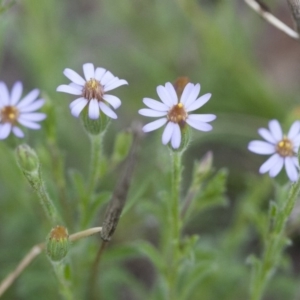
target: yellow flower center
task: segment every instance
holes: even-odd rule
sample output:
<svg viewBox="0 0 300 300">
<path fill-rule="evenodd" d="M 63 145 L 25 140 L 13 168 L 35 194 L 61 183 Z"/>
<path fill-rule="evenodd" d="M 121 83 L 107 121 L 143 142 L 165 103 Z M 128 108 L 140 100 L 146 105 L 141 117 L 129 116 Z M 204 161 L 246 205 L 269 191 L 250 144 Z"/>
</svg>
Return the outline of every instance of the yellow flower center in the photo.
<svg viewBox="0 0 300 300">
<path fill-rule="evenodd" d="M 1 123 L 9 123 L 14 124 L 17 122 L 19 115 L 19 110 L 14 106 L 4 106 L 0 111 L 0 119 Z"/>
<path fill-rule="evenodd" d="M 188 116 L 187 112 L 186 112 L 183 104 L 182 103 L 178 103 L 171 108 L 167 115 L 167 119 L 172 122 L 180 125 L 184 125 L 186 120 Z"/>
<path fill-rule="evenodd" d="M 285 137 L 280 141 L 278 142 L 276 146 L 276 150 L 279 155 L 283 157 L 294 156 L 293 145 L 292 141 L 290 140 L 286 137 Z"/>
<path fill-rule="evenodd" d="M 85 87 L 84 85 L 82 96 L 89 101 L 93 99 L 97 99 L 98 101 L 102 101 L 102 99 L 104 92 L 103 87 L 97 79 L 91 78 L 90 80 L 86 82 Z"/>
</svg>

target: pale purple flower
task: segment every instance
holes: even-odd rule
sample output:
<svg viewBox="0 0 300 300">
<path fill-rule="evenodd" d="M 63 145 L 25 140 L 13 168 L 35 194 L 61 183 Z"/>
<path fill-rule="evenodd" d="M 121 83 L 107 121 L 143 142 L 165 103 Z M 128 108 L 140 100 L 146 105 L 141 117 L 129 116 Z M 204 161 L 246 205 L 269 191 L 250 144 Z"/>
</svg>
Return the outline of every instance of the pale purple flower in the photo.
<svg viewBox="0 0 300 300">
<path fill-rule="evenodd" d="M 66 68 L 63 73 L 72 82 L 67 85 L 61 85 L 57 87 L 57 91 L 79 96 L 79 98 L 75 99 L 70 105 L 71 112 L 73 116 L 78 117 L 84 108 L 88 105 L 88 114 L 90 119 L 98 119 L 101 111 L 110 118 L 114 119 L 118 118 L 116 114 L 110 107 L 111 106 L 116 110 L 121 104 L 121 100 L 117 97 L 106 93 L 122 85 L 128 84 L 126 80 L 117 78 L 109 71 L 103 68 L 98 67 L 95 69 L 93 63 L 85 63 L 83 67 L 84 78 L 74 71 L 70 69 Z"/>
<path fill-rule="evenodd" d="M 287 174 L 290 180 L 294 182 L 298 180 L 299 168 L 297 154 L 300 143 L 300 121 L 295 121 L 292 125 L 286 137 L 283 133 L 280 125 L 277 120 L 271 120 L 269 123 L 269 130 L 261 127 L 258 131 L 261 137 L 267 141 L 251 141 L 248 146 L 249 150 L 255 153 L 263 155 L 271 155 L 271 157 L 260 167 L 259 172 L 263 174 L 269 172 L 270 177 L 274 177 L 279 174 L 279 173 L 284 165 Z"/>
<path fill-rule="evenodd" d="M 23 91 L 23 87 L 21 82 L 16 82 L 13 86 L 10 94 L 7 87 L 4 82 L 0 82 L 0 139 L 4 139 L 8 137 L 11 132 L 19 138 L 24 138 L 24 133 L 19 127 L 20 124 L 31 129 L 40 129 L 41 126 L 37 122 L 44 120 L 46 118 L 46 114 L 35 111 L 41 108 L 44 103 L 44 99 L 37 99 L 39 93 L 39 89 L 35 89 L 29 93 L 21 100 L 21 96 Z"/>
<path fill-rule="evenodd" d="M 204 95 L 198 98 L 200 90 L 200 84 L 196 84 L 188 83 L 185 87 L 179 100 L 174 87 L 169 81 L 163 86 L 161 85 L 157 87 L 157 94 L 162 102 L 148 98 L 143 99 L 144 104 L 150 108 L 140 109 L 139 114 L 150 117 L 161 117 L 157 120 L 149 123 L 143 127 L 143 132 L 149 132 L 155 130 L 166 124 L 162 137 L 162 143 L 165 145 L 170 142 L 173 148 L 176 149 L 180 147 L 181 141 L 181 129 L 187 124 L 196 129 L 202 131 L 210 131 L 213 127 L 207 123 L 212 121 L 217 117 L 212 114 L 190 114 L 190 112 L 196 110 L 205 104 L 210 99 L 211 95 L 210 93 Z"/>
</svg>

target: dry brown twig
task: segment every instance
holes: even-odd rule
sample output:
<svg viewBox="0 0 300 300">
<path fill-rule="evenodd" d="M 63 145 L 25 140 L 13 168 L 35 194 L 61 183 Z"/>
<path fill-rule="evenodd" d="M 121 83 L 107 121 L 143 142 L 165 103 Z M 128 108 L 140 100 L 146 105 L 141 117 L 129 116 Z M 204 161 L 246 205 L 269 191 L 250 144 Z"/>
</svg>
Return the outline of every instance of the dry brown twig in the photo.
<svg viewBox="0 0 300 300">
<path fill-rule="evenodd" d="M 33 260 L 41 253 L 42 253 L 45 248 L 45 243 L 41 243 L 32 247 L 32 248 L 21 261 L 15 269 L 14 271 L 13 271 L 1 282 L 0 287 L 0 298 L 4 293 L 13 283 Z M 75 241 L 82 238 L 101 232 L 102 228 L 103 227 L 95 227 L 70 235 L 70 238 L 69 236 L 70 241 Z"/>
<path fill-rule="evenodd" d="M 297 30 L 297 31 L 294 30 L 288 26 L 276 17 L 271 13 L 270 12 L 264 4 L 259 1 L 255 0 L 244 0 L 246 4 L 250 7 L 262 17 L 262 18 L 275 27 L 279 30 L 283 32 L 290 37 L 294 39 L 299 39 L 300 23 L 300 0 L 287 0 L 292 12 L 293 18 L 296 24 Z"/>
</svg>

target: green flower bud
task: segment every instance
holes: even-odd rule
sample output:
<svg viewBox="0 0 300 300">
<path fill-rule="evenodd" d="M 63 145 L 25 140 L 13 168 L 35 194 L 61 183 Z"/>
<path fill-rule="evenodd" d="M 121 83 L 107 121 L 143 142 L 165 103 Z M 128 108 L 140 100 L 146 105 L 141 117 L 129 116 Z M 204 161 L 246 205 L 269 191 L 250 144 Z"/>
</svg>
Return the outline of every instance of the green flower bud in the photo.
<svg viewBox="0 0 300 300">
<path fill-rule="evenodd" d="M 193 188 L 198 188 L 199 186 L 211 173 L 213 162 L 213 153 L 210 151 L 209 151 L 202 157 L 200 161 L 196 161 L 194 165 L 193 178 L 193 185 L 192 183 Z"/>
<path fill-rule="evenodd" d="M 211 170 L 213 161 L 213 153 L 210 151 L 208 151 L 201 159 L 195 171 L 196 171 L 196 175 L 204 175 L 208 173 Z"/>
<path fill-rule="evenodd" d="M 86 106 L 80 115 L 81 117 L 82 122 L 86 131 L 90 134 L 93 135 L 97 135 L 103 133 L 107 128 L 110 122 L 110 118 L 100 111 L 100 115 L 98 119 L 90 119 L 88 115 L 88 106 Z"/>
<path fill-rule="evenodd" d="M 19 145 L 16 149 L 16 159 L 19 166 L 21 170 L 25 173 L 38 173 L 39 167 L 39 160 L 37 155 L 35 151 L 30 147 L 26 144 L 21 144 L 23 145 Z"/>
<path fill-rule="evenodd" d="M 67 254 L 69 250 L 70 244 L 68 232 L 66 228 L 62 226 L 55 226 L 51 231 L 47 238 L 46 245 L 46 251 L 49 258 L 52 262 L 58 262 L 62 260 Z"/>
<path fill-rule="evenodd" d="M 127 131 L 123 131 L 119 133 L 118 133 L 115 140 L 113 152 L 111 159 L 113 164 L 117 164 L 127 157 L 128 153 L 132 143 L 133 138 L 132 133 L 133 132 Z"/>
</svg>

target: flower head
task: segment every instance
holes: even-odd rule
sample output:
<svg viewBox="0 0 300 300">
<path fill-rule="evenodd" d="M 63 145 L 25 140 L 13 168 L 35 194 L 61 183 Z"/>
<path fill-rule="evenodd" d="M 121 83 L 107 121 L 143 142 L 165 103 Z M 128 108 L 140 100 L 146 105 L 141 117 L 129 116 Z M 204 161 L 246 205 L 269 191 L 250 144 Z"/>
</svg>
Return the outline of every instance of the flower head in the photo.
<svg viewBox="0 0 300 300">
<path fill-rule="evenodd" d="M 18 125 L 20 124 L 31 129 L 40 129 L 40 124 L 36 123 L 45 119 L 47 114 L 37 112 L 33 112 L 35 111 L 43 106 L 45 100 L 41 99 L 37 99 L 39 94 L 39 90 L 35 89 L 28 94 L 22 99 L 20 100 L 23 91 L 23 87 L 21 82 L 17 82 L 13 85 L 12 90 L 10 95 L 8 89 L 4 82 L 0 82 L 0 139 L 4 139 L 8 137 L 11 131 L 15 134 L 14 135 L 20 138 L 24 138 L 24 134 Z"/>
<path fill-rule="evenodd" d="M 122 85 L 128 84 L 126 80 L 117 78 L 109 71 L 103 68 L 98 67 L 95 69 L 93 63 L 87 63 L 83 65 L 83 71 L 85 79 L 81 77 L 78 73 L 68 68 L 63 71 L 64 75 L 72 82 L 68 85 L 61 85 L 57 87 L 57 91 L 80 96 L 80 97 L 73 101 L 70 105 L 71 112 L 73 116 L 78 117 L 84 108 L 84 107 L 88 105 L 88 114 L 90 119 L 98 119 L 101 111 L 110 118 L 116 119 L 117 117 L 116 113 L 111 109 L 109 105 L 116 109 L 122 104 L 119 98 L 115 96 L 107 94 L 107 92 L 116 88 Z"/>
<path fill-rule="evenodd" d="M 162 117 L 157 120 L 146 124 L 143 128 L 143 132 L 149 132 L 157 129 L 166 124 L 162 137 L 162 143 L 165 145 L 171 141 L 171 145 L 175 149 L 179 148 L 181 143 L 181 131 L 187 124 L 198 130 L 205 131 L 210 131 L 212 128 L 211 124 L 206 123 L 214 120 L 216 116 L 212 114 L 191 114 L 189 113 L 201 107 L 210 99 L 211 95 L 209 93 L 197 98 L 200 91 L 200 84 L 187 83 L 180 98 L 180 100 L 172 84 L 168 82 L 163 86 L 161 85 L 157 87 L 157 93 L 162 102 L 162 103 L 156 100 L 148 98 L 143 99 L 144 104 L 150 108 L 140 109 L 139 114 L 150 117 Z"/>
<path fill-rule="evenodd" d="M 275 177 L 281 170 L 284 164 L 286 172 L 288 176 L 291 181 L 296 181 L 298 178 L 298 172 L 299 166 L 297 156 L 298 149 L 300 144 L 300 121 L 295 121 L 292 125 L 287 135 L 283 135 L 281 127 L 277 120 L 271 120 L 269 123 L 269 130 L 261 127 L 258 131 L 261 137 L 267 141 L 251 141 L 248 146 L 249 150 L 255 153 L 265 155 L 273 155 L 260 167 L 259 171 L 261 174 L 268 172 L 271 177 Z"/>
</svg>

